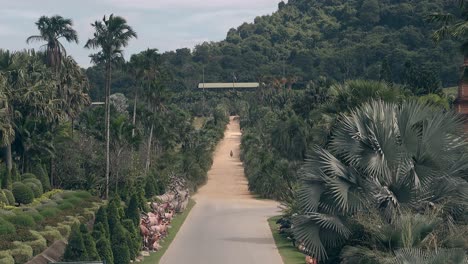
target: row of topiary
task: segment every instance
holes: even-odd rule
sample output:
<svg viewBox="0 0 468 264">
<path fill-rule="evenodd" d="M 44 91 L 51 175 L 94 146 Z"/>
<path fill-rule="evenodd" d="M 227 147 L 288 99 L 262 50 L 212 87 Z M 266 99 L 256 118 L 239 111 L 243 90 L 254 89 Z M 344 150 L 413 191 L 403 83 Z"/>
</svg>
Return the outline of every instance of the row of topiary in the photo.
<svg viewBox="0 0 468 264">
<path fill-rule="evenodd" d="M 82 222 L 86 222 L 94 218 L 94 213 L 100 205 L 97 199 L 86 192 L 65 192 L 58 190 L 54 190 L 43 195 L 28 206 L 12 207 L 7 207 L 0 210 L 0 263 L 4 264 L 15 263 L 24 263 L 31 259 L 34 255 L 40 254 L 46 247 L 58 240 L 66 238 L 70 235 L 71 227 Z"/>
<path fill-rule="evenodd" d="M 144 209 L 145 205 L 144 201 L 140 195 L 133 194 L 127 204 L 129 206 L 123 206 L 119 198 L 113 198 L 107 206 L 101 206 L 96 214 L 92 232 L 89 232 L 87 227 L 82 225 L 81 226 L 75 225 L 72 229 L 64 256 L 64 261 L 94 261 L 101 260 L 108 264 L 127 264 L 138 257 L 142 246 L 142 239 L 138 229 L 140 209 Z"/>
<path fill-rule="evenodd" d="M 33 202 L 34 198 L 38 198 L 42 195 L 44 191 L 48 191 L 49 187 L 44 188 L 42 181 L 37 178 L 34 174 L 30 173 L 25 173 L 20 176 L 20 181 L 14 182 L 11 186 L 11 190 L 7 189 L 0 190 L 0 207 L 20 205 L 23 204 L 28 204 Z"/>
</svg>

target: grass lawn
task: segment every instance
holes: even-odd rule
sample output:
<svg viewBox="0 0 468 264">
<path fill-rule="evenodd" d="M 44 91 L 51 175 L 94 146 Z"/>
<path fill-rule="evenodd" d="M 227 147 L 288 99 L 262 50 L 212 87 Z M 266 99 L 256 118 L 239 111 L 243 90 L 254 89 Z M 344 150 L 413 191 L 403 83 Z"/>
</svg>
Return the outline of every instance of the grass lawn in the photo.
<svg viewBox="0 0 468 264">
<path fill-rule="evenodd" d="M 276 215 L 275 217 L 269 218 L 268 221 L 269 225 L 275 241 L 277 247 L 284 263 L 285 264 L 305 264 L 305 255 L 301 253 L 294 247 L 290 241 L 278 233 L 276 221 L 281 217 Z"/>
<path fill-rule="evenodd" d="M 174 239 L 189 213 L 195 204 L 194 200 L 190 199 L 190 200 L 186 209 L 183 213 L 176 216 L 171 223 L 172 228 L 168 231 L 170 231 L 169 235 L 165 238 L 163 243 L 161 243 L 162 249 L 159 251 L 150 254 L 150 256 L 144 258 L 144 260 L 139 263 L 148 264 L 155 264 L 159 263 L 160 260 Z"/>
</svg>

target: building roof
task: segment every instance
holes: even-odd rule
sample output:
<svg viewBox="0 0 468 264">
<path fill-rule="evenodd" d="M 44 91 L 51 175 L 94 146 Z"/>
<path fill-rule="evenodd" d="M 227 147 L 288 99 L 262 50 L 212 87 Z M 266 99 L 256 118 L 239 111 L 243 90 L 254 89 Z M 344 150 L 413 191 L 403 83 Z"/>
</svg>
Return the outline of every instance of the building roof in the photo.
<svg viewBox="0 0 468 264">
<path fill-rule="evenodd" d="M 201 89 L 248 89 L 257 88 L 261 85 L 258 83 L 244 83 L 240 82 L 242 83 L 199 83 L 198 88 Z"/>
</svg>

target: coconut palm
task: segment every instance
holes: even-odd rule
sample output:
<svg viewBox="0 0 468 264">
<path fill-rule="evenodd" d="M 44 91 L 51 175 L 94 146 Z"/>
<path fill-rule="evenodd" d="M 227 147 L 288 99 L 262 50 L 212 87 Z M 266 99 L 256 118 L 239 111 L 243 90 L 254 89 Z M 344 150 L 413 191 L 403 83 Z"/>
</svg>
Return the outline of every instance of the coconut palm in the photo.
<svg viewBox="0 0 468 264">
<path fill-rule="evenodd" d="M 102 21 L 95 21 L 92 25 L 95 31 L 94 37 L 88 40 L 85 46 L 86 48 L 95 49 L 99 48 L 101 49 L 98 53 L 91 55 L 92 62 L 97 63 L 103 63 L 106 69 L 105 84 L 105 88 L 106 120 L 106 188 L 106 192 L 105 196 L 107 200 L 109 193 L 110 156 L 109 148 L 110 142 L 110 104 L 109 100 L 111 87 L 111 79 L 112 63 L 122 58 L 123 54 L 122 48 L 127 46 L 130 39 L 138 37 L 137 36 L 136 32 L 129 26 L 124 18 L 112 14 L 107 18 L 103 17 Z"/>
<path fill-rule="evenodd" d="M 74 42 L 78 43 L 78 39 L 77 32 L 72 28 L 73 24 L 71 19 L 64 18 L 61 16 L 57 15 L 51 17 L 41 16 L 36 23 L 40 33 L 39 35 L 35 35 L 28 37 L 26 41 L 28 44 L 35 41 L 43 41 L 47 43 L 44 45 L 46 52 L 48 66 L 57 67 L 57 69 L 61 65 L 63 57 L 66 57 L 66 49 L 60 41 L 60 39 L 64 39 L 68 42 Z"/>
<path fill-rule="evenodd" d="M 294 231 L 296 239 L 304 244 L 307 253 L 322 260 L 327 258 L 327 249 L 338 246 L 352 234 L 348 226 L 349 218 L 359 212 L 376 209 L 386 221 L 391 222 L 401 216 L 403 211 L 413 211 L 430 206 L 439 207 L 445 217 L 456 218 L 467 210 L 468 184 L 463 178 L 463 171 L 468 169 L 468 157 L 464 152 L 467 143 L 462 136 L 462 119 L 450 112 L 442 112 L 432 107 L 414 102 L 408 102 L 401 104 L 373 101 L 364 105 L 348 114 L 342 115 L 332 132 L 332 136 L 327 149 L 316 147 L 313 154 L 300 171 L 302 186 L 297 195 L 302 208 L 302 214 L 294 219 Z"/>
</svg>

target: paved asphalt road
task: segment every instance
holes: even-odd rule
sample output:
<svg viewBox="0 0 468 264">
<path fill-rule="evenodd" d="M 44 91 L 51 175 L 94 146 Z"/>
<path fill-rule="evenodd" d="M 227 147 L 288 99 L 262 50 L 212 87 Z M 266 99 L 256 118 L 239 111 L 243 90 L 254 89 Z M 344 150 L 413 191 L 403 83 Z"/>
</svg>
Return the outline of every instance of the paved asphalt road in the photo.
<svg viewBox="0 0 468 264">
<path fill-rule="evenodd" d="M 254 199 L 248 191 L 247 182 L 244 175 L 242 164 L 239 159 L 239 150 L 241 134 L 238 121 L 231 117 L 231 121 L 225 132 L 224 138 L 218 145 L 214 155 L 214 163 L 208 174 L 208 181 L 194 197 L 197 203 L 190 213 L 182 227 L 160 262 L 162 264 L 279 264 L 283 263 L 277 250 L 266 218 L 279 214 L 278 203 L 271 201 Z M 230 154 L 231 149 L 234 155 L 231 159 Z"/>
</svg>

